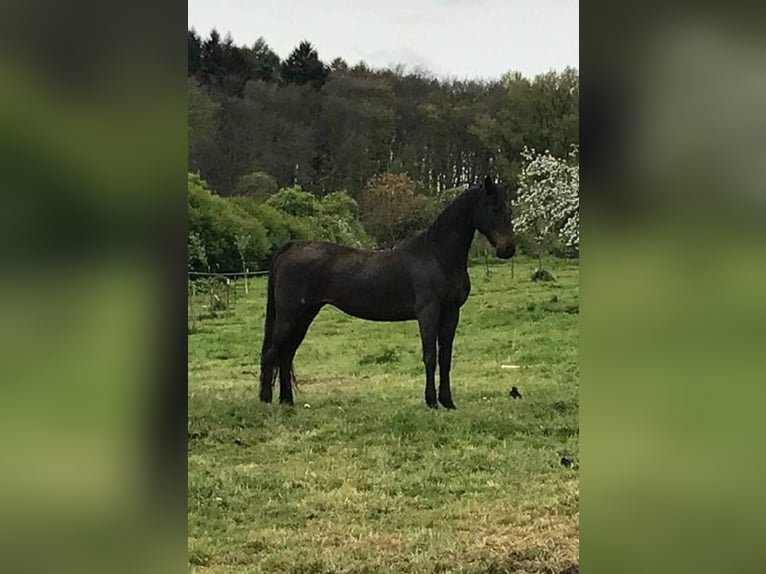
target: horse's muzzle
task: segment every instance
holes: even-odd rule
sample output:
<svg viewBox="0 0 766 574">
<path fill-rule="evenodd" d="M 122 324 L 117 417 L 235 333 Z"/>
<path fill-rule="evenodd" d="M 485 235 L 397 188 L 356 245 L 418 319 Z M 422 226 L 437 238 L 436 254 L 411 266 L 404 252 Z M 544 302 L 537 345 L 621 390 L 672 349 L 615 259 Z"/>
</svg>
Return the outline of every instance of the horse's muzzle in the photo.
<svg viewBox="0 0 766 574">
<path fill-rule="evenodd" d="M 508 259 L 512 257 L 515 253 L 516 249 L 514 244 L 510 243 L 501 243 L 496 246 L 496 254 L 498 258 L 504 259 Z"/>
</svg>

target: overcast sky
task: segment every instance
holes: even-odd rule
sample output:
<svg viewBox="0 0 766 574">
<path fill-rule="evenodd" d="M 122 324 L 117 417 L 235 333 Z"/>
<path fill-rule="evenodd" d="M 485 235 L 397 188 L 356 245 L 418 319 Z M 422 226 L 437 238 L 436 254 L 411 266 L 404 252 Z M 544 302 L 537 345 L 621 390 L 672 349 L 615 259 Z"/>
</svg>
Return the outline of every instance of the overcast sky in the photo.
<svg viewBox="0 0 766 574">
<path fill-rule="evenodd" d="M 321 60 L 327 63 L 339 55 L 352 65 L 363 59 L 371 67 L 383 67 L 399 63 L 411 68 L 425 68 L 440 76 L 467 78 L 497 78 L 511 69 L 530 77 L 553 69 L 562 70 L 567 66 L 579 68 L 579 9 L 577 0 L 226 0 L 188 0 L 188 24 L 205 38 L 213 27 L 223 35 L 230 31 L 237 45 L 251 45 L 262 35 L 272 49 L 283 59 L 305 38 L 317 48 Z"/>
</svg>

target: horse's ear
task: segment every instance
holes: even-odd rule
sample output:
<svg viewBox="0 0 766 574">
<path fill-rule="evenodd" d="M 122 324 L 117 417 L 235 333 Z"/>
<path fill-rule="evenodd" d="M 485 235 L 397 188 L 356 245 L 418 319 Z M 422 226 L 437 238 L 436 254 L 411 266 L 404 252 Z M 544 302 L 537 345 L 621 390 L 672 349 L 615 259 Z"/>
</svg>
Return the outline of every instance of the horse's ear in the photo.
<svg viewBox="0 0 766 574">
<path fill-rule="evenodd" d="M 483 186 L 487 194 L 492 194 L 496 193 L 496 188 L 494 183 L 490 177 L 491 176 L 487 175 L 484 181 Z"/>
</svg>

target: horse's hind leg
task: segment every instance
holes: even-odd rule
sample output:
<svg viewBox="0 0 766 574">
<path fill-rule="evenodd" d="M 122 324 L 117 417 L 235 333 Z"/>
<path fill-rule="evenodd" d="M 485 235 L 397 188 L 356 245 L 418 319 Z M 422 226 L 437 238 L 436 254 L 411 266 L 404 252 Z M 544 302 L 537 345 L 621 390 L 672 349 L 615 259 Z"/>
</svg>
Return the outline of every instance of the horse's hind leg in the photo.
<svg viewBox="0 0 766 574">
<path fill-rule="evenodd" d="M 278 366 L 278 362 L 277 349 L 275 345 L 271 345 L 263 354 L 261 361 L 260 386 L 260 401 L 267 403 L 271 403 L 272 399 L 272 389 L 274 380 L 275 372 Z"/>
<path fill-rule="evenodd" d="M 319 306 L 311 309 L 305 310 L 297 320 L 293 323 L 286 341 L 280 347 L 279 357 L 280 403 L 293 405 L 293 392 L 292 388 L 293 370 L 293 361 L 298 348 L 304 339 L 309 327 L 319 310 Z"/>
</svg>

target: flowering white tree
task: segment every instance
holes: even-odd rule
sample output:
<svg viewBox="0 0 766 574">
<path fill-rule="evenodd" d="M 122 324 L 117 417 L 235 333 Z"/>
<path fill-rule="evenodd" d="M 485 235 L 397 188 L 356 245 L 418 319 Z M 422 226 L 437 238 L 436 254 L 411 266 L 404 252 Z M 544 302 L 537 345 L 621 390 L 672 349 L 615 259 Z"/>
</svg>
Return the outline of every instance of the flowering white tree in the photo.
<svg viewBox="0 0 766 574">
<path fill-rule="evenodd" d="M 515 229 L 528 235 L 538 248 L 538 256 L 554 247 L 564 247 L 575 252 L 579 252 L 579 165 L 578 148 L 574 145 L 567 159 L 553 157 L 547 150 L 543 153 L 538 153 L 533 149 L 525 148 L 521 155 L 524 162 L 520 176 L 517 196 L 513 204 L 514 224 Z"/>
</svg>

